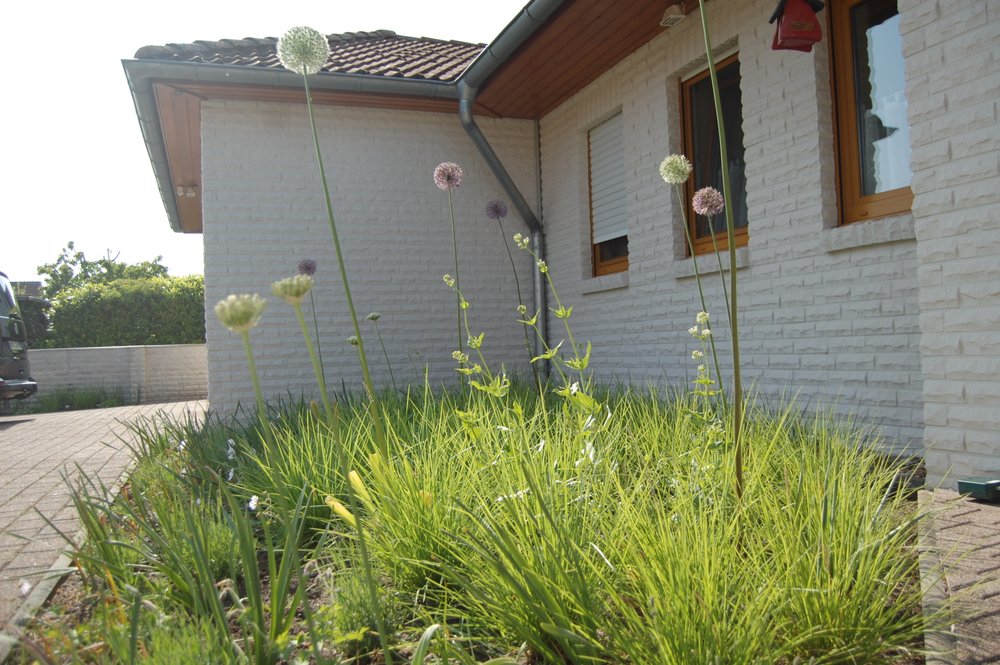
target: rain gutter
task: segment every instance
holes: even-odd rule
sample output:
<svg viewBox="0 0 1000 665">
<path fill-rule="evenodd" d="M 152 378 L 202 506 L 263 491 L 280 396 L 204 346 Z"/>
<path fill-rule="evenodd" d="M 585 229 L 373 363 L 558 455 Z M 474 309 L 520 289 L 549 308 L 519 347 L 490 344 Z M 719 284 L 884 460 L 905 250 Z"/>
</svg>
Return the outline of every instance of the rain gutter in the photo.
<svg viewBox="0 0 1000 665">
<path fill-rule="evenodd" d="M 546 260 L 544 228 L 475 121 L 473 110 L 479 88 L 493 74 L 525 43 L 566 0 L 535 0 L 527 5 L 469 66 L 456 82 L 459 102 L 459 117 L 463 127 L 500 184 L 530 231 L 532 251 L 539 260 Z M 544 276 L 540 271 L 532 269 L 533 300 L 534 308 L 538 314 L 538 337 L 535 341 L 536 356 L 540 354 L 539 342 L 548 342 L 547 287 Z M 549 367 L 547 362 L 543 368 L 547 379 Z"/>
</svg>

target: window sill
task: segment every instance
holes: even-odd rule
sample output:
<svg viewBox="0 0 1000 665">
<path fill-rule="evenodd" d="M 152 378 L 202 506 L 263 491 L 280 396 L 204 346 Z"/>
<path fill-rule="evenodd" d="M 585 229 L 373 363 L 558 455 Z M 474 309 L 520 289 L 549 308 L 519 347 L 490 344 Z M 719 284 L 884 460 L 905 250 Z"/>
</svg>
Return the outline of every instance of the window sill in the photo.
<svg viewBox="0 0 1000 665">
<path fill-rule="evenodd" d="M 629 275 L 627 271 L 616 273 L 591 278 L 583 281 L 582 295 L 587 295 L 605 292 L 625 288 L 629 286 Z"/>
<path fill-rule="evenodd" d="M 698 275 L 719 274 L 719 265 L 713 254 L 699 254 L 698 259 Z M 679 279 L 695 277 L 694 259 L 689 257 L 675 262 L 674 278 Z M 750 264 L 748 247 L 737 247 L 736 252 L 736 264 L 737 270 L 747 268 Z M 719 252 L 722 259 L 723 271 L 729 272 L 729 262 L 728 251 L 724 250 Z"/>
<path fill-rule="evenodd" d="M 829 253 L 833 253 L 857 248 L 910 240 L 915 240 L 914 218 L 910 212 L 898 215 L 859 222 L 825 230 L 824 235 L 825 250 Z"/>
</svg>

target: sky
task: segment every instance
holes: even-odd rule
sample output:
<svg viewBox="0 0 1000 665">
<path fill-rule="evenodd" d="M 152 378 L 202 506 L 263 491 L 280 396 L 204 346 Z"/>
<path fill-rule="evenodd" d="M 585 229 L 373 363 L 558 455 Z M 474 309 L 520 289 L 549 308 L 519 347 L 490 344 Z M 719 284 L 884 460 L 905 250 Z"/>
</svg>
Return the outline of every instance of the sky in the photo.
<svg viewBox="0 0 1000 665">
<path fill-rule="evenodd" d="M 38 281 L 37 266 L 54 262 L 69 241 L 91 261 L 109 254 L 129 264 L 159 257 L 173 275 L 200 274 L 203 270 L 201 234 L 177 234 L 170 229 L 142 138 L 121 62 L 142 46 L 244 37 L 279 37 L 290 26 L 307 25 L 327 34 L 388 29 L 403 35 L 488 43 L 515 17 L 528 0 L 461 0 L 457 3 L 423 0 L 390 0 L 278 2 L 271 0 L 172 0 L 162 3 L 110 0 L 7 3 L 0 10 L 6 30 L 8 61 L 3 75 L 4 103 L 0 105 L 0 269 L 14 281 Z"/>
</svg>

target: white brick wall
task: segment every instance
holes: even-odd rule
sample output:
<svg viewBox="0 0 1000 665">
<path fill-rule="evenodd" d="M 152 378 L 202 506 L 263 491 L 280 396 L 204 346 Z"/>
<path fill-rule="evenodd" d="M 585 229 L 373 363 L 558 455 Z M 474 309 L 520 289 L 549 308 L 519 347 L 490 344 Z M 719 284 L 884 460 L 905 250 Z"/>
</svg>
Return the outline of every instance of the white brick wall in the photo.
<svg viewBox="0 0 1000 665">
<path fill-rule="evenodd" d="M 515 322 L 516 297 L 511 267 L 496 224 L 483 211 L 490 198 L 506 198 L 454 115 L 320 106 L 317 115 L 335 214 L 359 318 L 375 309 L 397 383 L 421 383 L 425 364 L 433 383 L 454 381 L 456 327 L 454 294 L 441 282 L 443 273 L 454 273 L 447 194 L 436 188 L 431 175 L 438 162 L 453 161 L 465 168 L 465 182 L 455 193 L 463 292 L 472 304 L 469 314 L 474 332 L 486 331 L 485 352 L 493 365 L 524 371 L 527 359 L 520 327 Z M 318 261 L 315 295 L 327 381 L 332 389 L 361 390 L 356 351 L 344 341 L 353 331 L 341 288 L 304 105 L 226 101 L 214 101 L 203 104 L 202 127 L 206 300 L 209 308 L 230 293 L 259 293 L 269 300 L 262 324 L 250 334 L 264 393 L 270 398 L 317 394 L 313 372 L 292 308 L 270 294 L 271 282 L 295 274 L 298 262 L 305 257 Z M 208 313 L 210 400 L 214 411 L 231 412 L 238 403 L 252 404 L 253 395 L 242 344 Z M 481 127 L 531 204 L 537 201 L 534 122 L 478 120 Z M 369 322 L 360 321 L 375 382 L 386 387 L 390 381 L 385 359 Z M 525 298 L 530 298 L 529 264 L 524 255 L 517 256 Z M 513 210 L 505 224 L 509 236 L 526 229 Z"/>
<path fill-rule="evenodd" d="M 825 42 L 811 54 L 770 50 L 773 27 L 766 23 L 774 2 L 708 3 L 712 37 L 720 51 L 738 48 L 741 72 L 750 231 L 749 247 L 742 251 L 739 288 L 744 382 L 766 400 L 794 394 L 800 405 L 854 415 L 878 426 L 890 449 L 920 451 L 923 426 L 918 321 L 917 256 L 911 216 L 836 228 L 837 218 L 828 53 Z M 683 75 L 705 68 L 700 23 L 697 13 L 629 57 L 540 122 L 544 214 L 552 271 L 563 300 L 574 305 L 574 336 L 594 343 L 594 368 L 603 379 L 618 377 L 636 384 L 667 383 L 684 388 L 695 373 L 689 354 L 695 346 L 687 331 L 700 307 L 675 196 L 657 172 L 664 155 L 682 150 L 678 86 Z M 627 275 L 590 278 L 586 141 L 586 130 L 620 107 L 624 115 L 630 218 L 630 268 Z M 717 271 L 703 279 L 724 362 L 730 357 L 725 313 Z M 702 272 L 714 264 L 714 256 L 698 261 Z"/>
<path fill-rule="evenodd" d="M 828 37 L 810 54 L 771 51 L 770 0 L 708 3 L 713 38 L 720 51 L 739 49 L 751 242 L 739 252 L 744 379 L 766 401 L 793 394 L 803 407 L 826 409 L 876 426 L 891 450 L 920 452 L 926 441 L 929 478 L 1000 472 L 1000 135 L 997 129 L 1000 82 L 996 54 L 1000 9 L 997 0 L 899 0 L 910 111 L 914 200 L 912 213 L 838 228 Z M 540 121 L 541 178 L 550 266 L 564 303 L 574 305 L 574 336 L 594 343 L 594 366 L 600 379 L 687 386 L 694 372 L 688 328 L 699 308 L 690 259 L 686 258 L 678 203 L 656 171 L 664 155 L 681 150 L 679 90 L 680 77 L 705 67 L 697 13 L 642 48 Z M 328 108 L 318 110 L 334 199 L 360 316 L 377 308 L 398 382 L 418 381 L 426 363 L 434 383 L 451 379 L 452 299 L 439 277 L 451 269 L 446 197 L 431 184 L 431 169 L 442 160 L 457 161 L 467 169 L 457 200 L 466 287 L 476 328 L 486 330 L 489 356 L 523 370 L 518 328 L 512 324 L 513 284 L 495 228 L 486 222 L 481 206 L 502 194 L 452 115 Z M 270 281 L 292 274 L 301 257 L 320 262 L 316 295 L 330 384 L 360 385 L 355 356 L 342 340 L 352 333 L 339 287 L 302 106 L 214 100 L 203 107 L 203 144 L 206 292 L 209 306 L 231 292 L 269 292 Z M 590 278 L 586 130 L 620 110 L 624 118 L 630 216 L 630 272 Z M 264 322 L 252 335 L 265 390 L 270 396 L 313 394 L 312 372 L 289 308 L 272 297 Z M 212 406 L 225 412 L 253 398 L 241 345 L 210 316 L 208 330 Z M 532 122 L 482 120 L 483 128 L 532 205 L 539 201 Z M 704 279 L 724 362 L 730 356 L 717 272 Z M 379 383 L 389 381 L 379 347 L 369 335 L 369 353 Z M 521 256 L 522 283 L 527 296 L 529 264 Z M 524 228 L 511 217 L 508 234 Z M 713 260 L 706 256 L 699 264 L 708 273 Z"/>
<path fill-rule="evenodd" d="M 995 0 L 955 0 L 946 4 L 924 0 L 899 0 L 906 69 L 915 193 L 913 212 L 917 242 L 921 343 L 923 361 L 926 458 L 930 480 L 953 484 L 956 479 L 973 475 L 1000 476 L 1000 185 L 1000 129 L 997 124 L 1000 80 L 997 45 L 1000 41 L 1000 3 Z"/>
<path fill-rule="evenodd" d="M 205 344 L 99 347 L 55 349 L 31 349 L 29 357 L 32 377 L 39 383 L 39 395 L 60 388 L 80 388 L 103 387 L 123 390 L 147 403 L 206 398 L 208 390 L 207 353 Z"/>
</svg>

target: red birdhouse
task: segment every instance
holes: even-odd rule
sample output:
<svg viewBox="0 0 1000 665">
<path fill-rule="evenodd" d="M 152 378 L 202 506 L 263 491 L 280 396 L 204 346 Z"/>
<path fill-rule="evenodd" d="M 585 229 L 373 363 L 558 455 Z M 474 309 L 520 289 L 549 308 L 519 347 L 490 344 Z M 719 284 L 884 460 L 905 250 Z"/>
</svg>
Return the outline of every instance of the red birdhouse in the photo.
<svg viewBox="0 0 1000 665">
<path fill-rule="evenodd" d="M 808 52 L 812 51 L 812 45 L 821 41 L 822 35 L 817 14 L 824 6 L 823 2 L 816 0 L 781 0 L 768 23 L 778 22 L 772 44 L 772 50 L 794 50 Z"/>
</svg>

